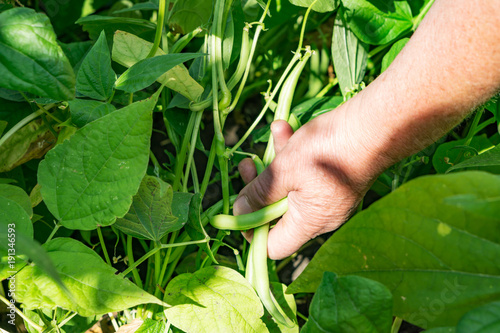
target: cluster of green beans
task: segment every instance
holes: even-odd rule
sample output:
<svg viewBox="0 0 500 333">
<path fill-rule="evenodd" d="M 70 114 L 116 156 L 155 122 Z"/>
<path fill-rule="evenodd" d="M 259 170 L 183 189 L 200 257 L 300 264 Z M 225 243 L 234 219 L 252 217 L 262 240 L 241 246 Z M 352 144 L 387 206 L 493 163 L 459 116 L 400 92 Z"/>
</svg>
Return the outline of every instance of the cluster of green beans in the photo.
<svg viewBox="0 0 500 333">
<path fill-rule="evenodd" d="M 288 200 L 285 198 L 277 202 L 252 213 L 237 216 L 233 216 L 226 214 L 217 215 L 210 219 L 211 225 L 219 229 L 232 230 L 247 230 L 254 229 L 254 233 L 247 260 L 246 277 L 254 287 L 267 310 L 277 322 L 290 327 L 294 324 L 286 315 L 277 302 L 270 291 L 267 263 L 267 246 L 270 223 L 284 214 L 288 208 Z M 290 109 L 293 98 L 294 91 L 301 73 L 312 53 L 308 46 L 303 57 L 298 51 L 296 55 L 299 61 L 285 81 L 281 90 L 275 112 L 274 120 L 285 120 L 292 124 L 295 129 L 300 125 L 296 117 L 290 115 Z M 275 156 L 274 149 L 274 143 L 271 136 L 267 146 L 263 161 L 254 157 L 254 161 L 258 175 L 271 163 Z"/>
</svg>

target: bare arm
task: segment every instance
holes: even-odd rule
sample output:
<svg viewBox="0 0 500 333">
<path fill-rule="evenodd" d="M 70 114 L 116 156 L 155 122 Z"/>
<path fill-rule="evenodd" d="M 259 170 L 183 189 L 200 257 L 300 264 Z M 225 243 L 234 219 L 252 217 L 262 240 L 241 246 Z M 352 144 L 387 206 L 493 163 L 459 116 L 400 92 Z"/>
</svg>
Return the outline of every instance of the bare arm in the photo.
<svg viewBox="0 0 500 333">
<path fill-rule="evenodd" d="M 268 247 L 270 257 L 277 259 L 290 255 L 308 240 L 322 233 L 336 229 L 347 219 L 375 178 L 389 166 L 429 145 L 451 129 L 476 107 L 498 92 L 500 85 L 500 0 L 437 0 L 407 45 L 389 68 L 357 96 L 333 112 L 321 116 L 308 123 L 292 135 L 286 123 L 276 123 L 272 126 L 278 153 L 273 163 L 257 178 L 242 190 L 234 208 L 235 213 L 246 213 L 277 201 L 285 196 L 289 197 L 289 210 L 270 233 Z M 241 166 L 242 175 L 248 180 L 255 177 L 251 166 L 246 160 Z"/>
</svg>

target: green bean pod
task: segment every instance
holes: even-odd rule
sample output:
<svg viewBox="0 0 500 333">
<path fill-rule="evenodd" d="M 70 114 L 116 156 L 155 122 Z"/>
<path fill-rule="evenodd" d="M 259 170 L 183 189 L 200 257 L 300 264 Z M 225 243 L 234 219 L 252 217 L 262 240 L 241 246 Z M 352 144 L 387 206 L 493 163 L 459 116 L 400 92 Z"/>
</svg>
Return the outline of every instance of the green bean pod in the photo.
<svg viewBox="0 0 500 333">
<path fill-rule="evenodd" d="M 204 30 L 200 27 L 199 27 L 194 30 L 188 33 L 176 41 L 170 50 L 170 53 L 180 53 L 189 43 L 193 38 L 201 32 Z"/>
<path fill-rule="evenodd" d="M 287 197 L 281 200 L 252 213 L 235 216 L 223 214 L 216 215 L 210 219 L 210 224 L 218 229 L 229 230 L 249 230 L 271 222 L 280 217 L 288 210 L 288 202 Z"/>
<path fill-rule="evenodd" d="M 251 41 L 249 35 L 249 25 L 247 24 L 243 30 L 242 37 L 242 41 L 240 51 L 240 57 L 235 71 L 229 80 L 227 84 L 228 89 L 232 90 L 237 84 L 241 79 L 245 71 L 247 64 L 250 52 Z M 190 104 L 189 107 L 191 111 L 200 111 L 205 109 L 209 107 L 212 103 L 213 99 L 211 93 L 208 98 L 200 102 Z"/>
</svg>

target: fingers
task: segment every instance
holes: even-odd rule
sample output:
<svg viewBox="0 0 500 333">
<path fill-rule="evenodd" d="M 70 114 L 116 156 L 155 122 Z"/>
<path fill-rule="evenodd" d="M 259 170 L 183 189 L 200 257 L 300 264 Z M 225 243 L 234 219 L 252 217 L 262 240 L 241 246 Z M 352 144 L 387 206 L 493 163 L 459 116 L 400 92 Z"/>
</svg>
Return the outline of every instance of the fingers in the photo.
<svg viewBox="0 0 500 333">
<path fill-rule="evenodd" d="M 271 129 L 274 141 L 274 147 L 276 154 L 279 154 L 290 138 L 293 134 L 293 130 L 290 125 L 286 121 L 282 120 L 276 120 L 271 125 Z"/>
<path fill-rule="evenodd" d="M 257 173 L 255 165 L 252 159 L 250 158 L 245 158 L 239 163 L 238 168 L 238 169 L 242 178 L 245 183 L 246 184 L 250 183 L 257 175 Z"/>
<path fill-rule="evenodd" d="M 239 166 L 241 175 L 244 181 L 248 184 L 240 193 L 238 198 L 233 206 L 233 211 L 235 215 L 247 214 L 278 201 L 287 196 L 288 192 L 284 183 L 284 179 L 283 175 L 287 173 L 280 163 L 274 162 L 269 166 L 256 178 L 255 166 L 250 166 L 251 160 L 244 159 Z M 276 154 L 280 153 L 294 132 L 286 121 L 280 120 L 272 123 L 271 128 Z"/>
</svg>

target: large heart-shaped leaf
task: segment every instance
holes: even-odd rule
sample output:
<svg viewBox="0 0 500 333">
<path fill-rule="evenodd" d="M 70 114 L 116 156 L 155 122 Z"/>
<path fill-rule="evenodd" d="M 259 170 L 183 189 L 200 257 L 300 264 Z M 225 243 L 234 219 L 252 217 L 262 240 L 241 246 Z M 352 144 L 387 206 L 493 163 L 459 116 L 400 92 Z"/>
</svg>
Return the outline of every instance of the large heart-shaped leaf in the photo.
<svg viewBox="0 0 500 333">
<path fill-rule="evenodd" d="M 152 111 L 158 99 L 160 90 L 149 99 L 132 104 L 98 119 L 77 131 L 72 137 L 49 152 L 39 166 L 38 179 L 44 201 L 53 215 L 60 220 L 63 226 L 72 229 L 92 230 L 99 226 L 114 224 L 116 217 L 124 217 L 132 202 L 132 197 L 136 194 L 147 167 L 152 126 Z"/>
<path fill-rule="evenodd" d="M 218 331 L 239 332 L 265 332 L 266 328 L 261 318 L 264 314 L 263 306 L 252 287 L 245 278 L 235 271 L 229 268 L 220 266 L 211 266 L 202 269 L 192 274 L 188 273 L 182 274 L 171 280 L 165 291 L 165 301 L 173 306 L 166 310 L 167 317 L 172 324 L 186 332 L 211 332 Z"/>
<path fill-rule="evenodd" d="M 368 46 L 359 40 L 356 36 L 346 25 L 345 21 L 342 17 L 341 9 L 337 16 L 334 25 L 332 41 L 332 55 L 335 71 L 338 78 L 341 91 L 344 96 L 349 92 L 356 89 L 356 85 L 362 82 L 366 69 L 368 54 Z"/>
<path fill-rule="evenodd" d="M 76 83 L 76 88 L 79 93 L 97 100 L 107 100 L 112 94 L 114 84 L 116 80 L 116 75 L 111 66 L 111 57 L 104 31 L 102 31 L 99 38 L 92 48 L 85 57 L 78 71 Z"/>
<path fill-rule="evenodd" d="M 183 225 L 182 221 L 172 214 L 172 203 L 173 193 L 171 185 L 156 177 L 146 175 L 142 181 L 138 193 L 134 196 L 132 204 L 129 211 L 123 218 L 119 218 L 114 225 L 125 233 L 141 239 L 149 239 L 157 242 L 168 233 L 180 229 Z"/>
<path fill-rule="evenodd" d="M 118 63 L 126 67 L 130 67 L 142 60 L 146 58 L 151 49 L 153 44 L 132 34 L 118 30 L 114 36 L 112 55 L 112 59 Z M 184 65 L 179 65 L 174 67 L 159 77 L 157 81 L 165 85 L 169 88 L 178 92 L 192 101 L 196 101 L 204 91 L 203 87 L 190 76 L 189 72 Z M 155 56 L 166 55 L 160 48 L 156 52 Z"/>
<path fill-rule="evenodd" d="M 107 264 L 92 250 L 78 241 L 68 238 L 56 238 L 43 245 L 65 284 L 71 292 L 72 298 L 63 293 L 60 288 L 37 266 L 27 266 L 16 275 L 16 300 L 22 303 L 26 309 L 52 309 L 56 306 L 76 312 L 80 315 L 85 317 L 123 310 L 141 304 L 148 303 L 163 304 L 160 300 L 144 291 L 128 280 L 115 274 L 116 270 Z"/>
<path fill-rule="evenodd" d="M 305 333 L 320 332 L 330 332 L 355 333 L 359 332 L 372 333 L 382 333 L 389 332 L 392 324 L 392 296 L 389 290 L 381 283 L 358 276 L 349 276 L 337 277 L 335 273 L 325 272 L 320 285 L 313 298 L 309 310 L 310 316 L 308 321 L 301 331 Z"/>
<path fill-rule="evenodd" d="M 411 9 L 407 1 L 385 0 L 342 0 L 343 5 L 346 10 L 345 17 L 350 28 L 356 35 L 362 41 L 369 44 L 388 44 L 413 28 L 413 19 Z"/>
<path fill-rule="evenodd" d="M 499 298 L 500 292 L 500 205 L 494 199 L 500 198 L 500 177 L 482 172 L 465 172 L 453 174 L 418 178 L 402 186 L 357 215 L 339 230 L 322 246 L 304 272 L 290 286 L 287 292 L 312 292 L 317 289 L 324 271 L 334 271 L 340 276 L 356 274 L 381 282 L 390 289 L 394 297 L 394 314 L 420 327 L 455 326 L 462 315 L 473 308 Z M 448 204 L 447 199 L 462 195 L 473 195 L 483 204 L 489 202 L 488 211 L 497 213 L 485 216 L 468 209 L 462 209 L 460 205 Z"/>
<path fill-rule="evenodd" d="M 495 333 L 500 331 L 500 301 L 495 301 L 482 306 L 472 310 L 463 316 L 460 320 L 457 326 L 456 331 L 458 333 Z"/>
<path fill-rule="evenodd" d="M 45 14 L 35 12 L 32 8 L 14 8 L 0 13 L 0 75 L 1 79 L 0 86 L 9 89 L 29 92 L 36 95 L 57 100 L 70 100 L 74 98 L 75 92 L 75 76 L 70 63 L 56 41 L 56 36 L 48 18 Z"/>
<path fill-rule="evenodd" d="M 25 211 L 28 215 L 29 219 L 33 214 L 30 198 L 24 190 L 17 186 L 6 184 L 0 184 L 0 197 L 3 197 L 13 201 L 20 205 Z"/>
</svg>

